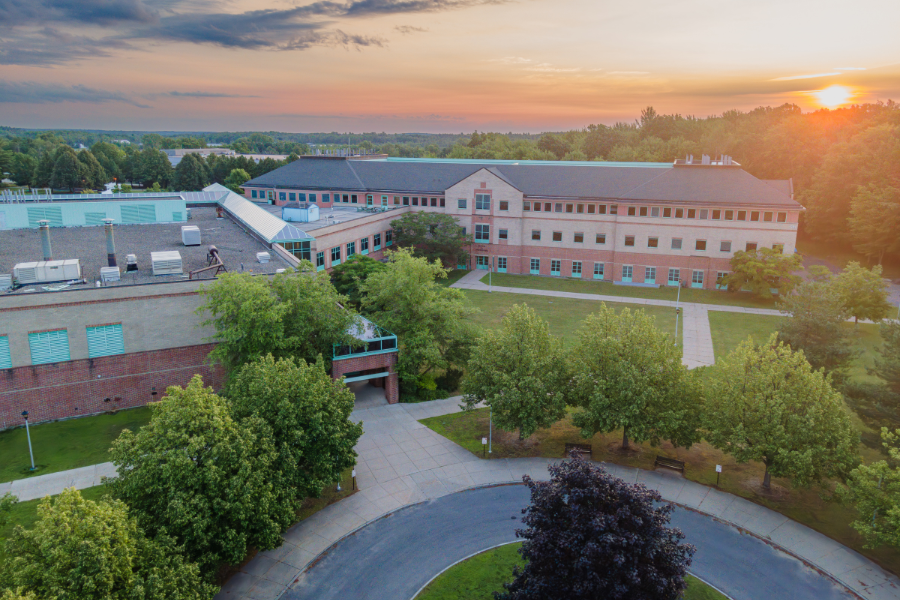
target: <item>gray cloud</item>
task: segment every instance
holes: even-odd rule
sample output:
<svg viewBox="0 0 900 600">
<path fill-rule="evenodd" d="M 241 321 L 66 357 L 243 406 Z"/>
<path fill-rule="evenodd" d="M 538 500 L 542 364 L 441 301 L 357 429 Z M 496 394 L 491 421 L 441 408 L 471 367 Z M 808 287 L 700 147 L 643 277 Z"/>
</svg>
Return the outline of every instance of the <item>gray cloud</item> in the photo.
<svg viewBox="0 0 900 600">
<path fill-rule="evenodd" d="M 194 91 L 185 92 L 175 91 L 165 92 L 163 95 L 175 97 L 202 98 L 258 98 L 259 96 L 212 92 Z"/>
<path fill-rule="evenodd" d="M 427 32 L 428 30 L 427 28 L 417 27 L 415 26 L 404 25 L 400 26 L 395 26 L 394 29 L 400 33 L 406 35 L 406 34 L 421 33 Z"/>
<path fill-rule="evenodd" d="M 102 25 L 113 25 L 125 22 L 145 23 L 156 21 L 159 15 L 140 0 L 0 0 L 0 23 L 7 27 L 40 24 L 54 21 L 61 22 L 73 22 Z"/>
<path fill-rule="evenodd" d="M 120 102 L 141 108 L 150 108 L 116 92 L 91 88 L 81 85 L 68 86 L 36 82 L 13 82 L 0 80 L 0 103 L 20 103 L 37 104 L 74 102 L 79 103 L 95 103 Z"/>
<path fill-rule="evenodd" d="M 48 67 L 69 63 L 80 59 L 110 56 L 110 50 L 131 48 L 130 44 L 121 39 L 109 38 L 97 39 L 73 35 L 58 29 L 47 27 L 40 30 L 36 30 L 9 37 L 0 37 L 0 65 L 26 65 Z"/>
</svg>

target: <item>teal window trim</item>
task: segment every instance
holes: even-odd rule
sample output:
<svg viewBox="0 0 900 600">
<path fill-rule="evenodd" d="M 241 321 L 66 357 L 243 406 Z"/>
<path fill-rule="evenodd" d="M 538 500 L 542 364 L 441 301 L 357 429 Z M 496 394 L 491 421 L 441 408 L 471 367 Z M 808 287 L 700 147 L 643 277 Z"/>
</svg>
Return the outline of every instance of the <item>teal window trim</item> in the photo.
<svg viewBox="0 0 900 600">
<path fill-rule="evenodd" d="M 377 251 L 381 249 L 381 245 L 376 245 L 373 247 L 373 251 Z"/>
<path fill-rule="evenodd" d="M 369 254 L 369 250 L 367 249 L 363 250 L 361 250 L 360 254 L 363 255 L 367 255 Z"/>
<path fill-rule="evenodd" d="M 9 339 L 7 335 L 0 336 L 0 369 L 5 369 L 12 368 L 11 354 L 10 352 Z"/>
<path fill-rule="evenodd" d="M 125 353 L 123 330 L 121 324 L 109 324 L 111 325 L 91 326 L 86 327 L 86 333 L 88 345 L 88 354 L 89 358 L 95 358 L 107 356 L 120 355 Z"/>
<path fill-rule="evenodd" d="M 70 354 L 68 338 L 68 333 L 66 329 L 48 331 L 29 334 L 29 344 L 31 352 L 31 359 L 33 365 L 56 363 L 70 360 Z"/>
<path fill-rule="evenodd" d="M 332 264 L 331 262 L 332 267 L 342 264 L 340 259 L 337 260 L 332 260 Z"/>
<path fill-rule="evenodd" d="M 333 344 L 333 361 L 359 357 L 389 353 L 398 352 L 397 336 L 391 335 L 375 338 L 359 342 L 364 345 L 355 349 L 349 346 L 342 346 L 338 344 Z M 391 341 L 390 347 L 386 348 L 383 347 L 385 341 Z M 380 330 L 386 333 L 391 333 L 386 330 L 382 329 Z"/>
<path fill-rule="evenodd" d="M 320 265 L 316 267 L 317 272 L 318 271 L 323 271 L 325 270 L 325 266 L 324 265 Z"/>
</svg>

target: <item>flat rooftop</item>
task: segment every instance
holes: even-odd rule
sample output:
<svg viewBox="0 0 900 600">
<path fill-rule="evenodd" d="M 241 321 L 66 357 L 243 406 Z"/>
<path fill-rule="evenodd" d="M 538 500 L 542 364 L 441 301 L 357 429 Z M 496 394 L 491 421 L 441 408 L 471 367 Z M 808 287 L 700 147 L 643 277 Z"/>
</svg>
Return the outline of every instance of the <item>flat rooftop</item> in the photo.
<svg viewBox="0 0 900 600">
<path fill-rule="evenodd" d="M 191 209 L 192 219 L 186 223 L 114 225 L 117 263 L 122 273 L 121 282 L 110 282 L 108 286 L 170 282 L 187 280 L 189 271 L 207 266 L 207 253 L 210 245 L 215 245 L 229 273 L 242 270 L 257 273 L 271 273 L 290 266 L 263 243 L 251 236 L 229 218 L 217 218 L 215 207 L 204 207 Z M 54 260 L 79 259 L 86 284 L 70 286 L 66 289 L 93 286 L 100 277 L 100 267 L 107 267 L 106 238 L 103 225 L 80 227 L 52 227 L 50 231 Z M 16 264 L 43 261 L 43 255 L 39 231 L 35 229 L 0 230 L 0 274 L 11 274 Z M 178 251 L 182 257 L 183 275 L 165 275 L 153 276 L 150 252 Z M 193 225 L 200 229 L 202 243 L 198 246 L 184 246 L 181 235 L 181 225 Z M 53 287 L 58 284 L 40 283 L 19 288 L 15 293 L 46 292 L 43 287 Z M 138 271 L 125 272 L 127 254 L 136 254 Z M 256 252 L 268 251 L 271 257 L 270 263 L 262 264 L 256 261 Z M 199 274 L 200 279 L 213 279 L 215 269 Z"/>
<path fill-rule="evenodd" d="M 358 205 L 333 207 L 324 208 L 320 206 L 319 217 L 318 221 L 306 222 L 286 221 L 289 223 L 306 232 L 310 232 L 320 228 L 347 221 L 363 218 L 377 213 L 356 210 Z M 279 206 L 264 204 L 256 204 L 266 210 L 275 216 L 281 218 L 283 207 Z"/>
</svg>

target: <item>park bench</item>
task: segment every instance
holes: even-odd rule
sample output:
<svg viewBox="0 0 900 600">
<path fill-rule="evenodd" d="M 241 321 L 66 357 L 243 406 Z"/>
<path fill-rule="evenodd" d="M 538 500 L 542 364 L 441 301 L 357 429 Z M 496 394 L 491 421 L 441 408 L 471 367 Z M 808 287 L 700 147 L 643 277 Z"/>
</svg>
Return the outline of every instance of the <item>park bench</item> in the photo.
<svg viewBox="0 0 900 600">
<path fill-rule="evenodd" d="M 675 459 L 665 457 L 657 455 L 655 460 L 654 467 L 662 467 L 670 469 L 677 470 L 684 473 L 685 469 L 685 462 Z"/>
<path fill-rule="evenodd" d="M 570 457 L 573 451 L 577 453 L 581 458 L 592 459 L 592 449 L 591 445 L 582 444 L 566 443 L 565 446 L 565 457 Z"/>
</svg>

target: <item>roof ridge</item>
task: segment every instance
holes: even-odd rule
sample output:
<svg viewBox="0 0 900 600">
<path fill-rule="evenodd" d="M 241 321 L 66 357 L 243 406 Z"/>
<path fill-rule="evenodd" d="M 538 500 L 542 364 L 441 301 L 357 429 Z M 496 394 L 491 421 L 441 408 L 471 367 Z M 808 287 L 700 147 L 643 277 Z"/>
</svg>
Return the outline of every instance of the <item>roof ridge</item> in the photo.
<svg viewBox="0 0 900 600">
<path fill-rule="evenodd" d="M 368 190 L 368 186 L 364 183 L 353 167 L 352 160 L 346 160 L 346 163 L 351 172 L 352 173 L 363 190 Z"/>
</svg>

